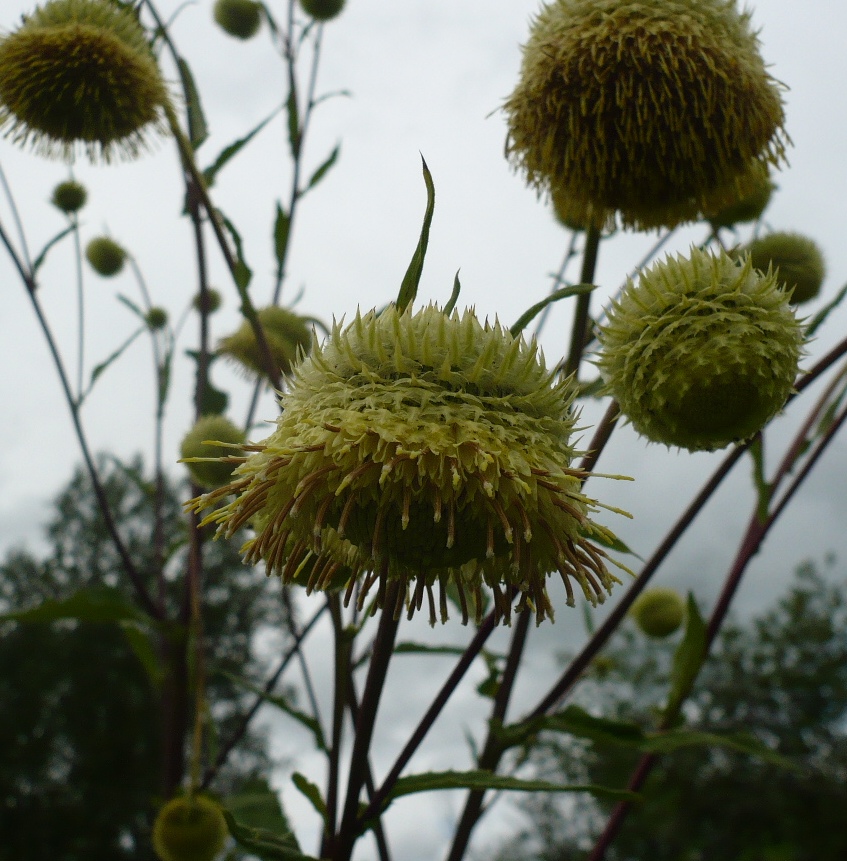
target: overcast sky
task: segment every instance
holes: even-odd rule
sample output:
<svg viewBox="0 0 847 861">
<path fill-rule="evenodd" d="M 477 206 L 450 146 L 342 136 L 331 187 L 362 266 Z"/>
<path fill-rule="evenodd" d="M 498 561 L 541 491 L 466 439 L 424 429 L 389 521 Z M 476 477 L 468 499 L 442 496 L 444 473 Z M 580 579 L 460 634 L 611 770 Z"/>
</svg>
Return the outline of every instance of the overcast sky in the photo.
<svg viewBox="0 0 847 861">
<path fill-rule="evenodd" d="M 341 158 L 319 187 L 301 203 L 283 302 L 300 298 L 297 310 L 327 319 L 382 305 L 395 296 L 418 235 L 425 199 L 419 159 L 423 153 L 435 178 L 437 202 L 419 299 L 446 301 L 456 269 L 461 269 L 462 303 L 509 324 L 548 291 L 569 237 L 503 160 L 504 121 L 497 109 L 513 87 L 536 0 L 350 0 L 344 14 L 325 28 L 318 92 L 350 91 L 323 104 L 315 114 L 307 143 L 306 174 L 340 142 Z M 779 188 L 767 216 L 773 228 L 803 232 L 820 242 L 828 262 L 825 298 L 847 280 L 844 83 L 847 79 L 846 12 L 837 0 L 811 0 L 802 7 L 784 0 L 760 0 L 752 7 L 772 76 L 785 83 L 790 168 L 775 176 Z M 0 453 L 0 550 L 25 541 L 35 547 L 52 497 L 80 458 L 54 370 L 24 291 L 7 257 L 0 256 L 4 312 L 0 319 L 0 429 L 6 441 Z M 161 141 L 139 161 L 107 167 L 76 163 L 74 173 L 89 188 L 89 203 L 82 214 L 84 240 L 106 231 L 132 251 L 155 299 L 177 318 L 197 290 L 189 224 L 179 217 L 183 195 L 174 147 Z M 199 153 L 203 166 L 282 103 L 286 96 L 285 74 L 265 31 L 248 44 L 232 40 L 211 24 L 211 0 L 182 7 L 171 33 L 197 77 L 212 134 Z M 634 521 L 607 520 L 640 555 L 647 557 L 684 502 L 686 489 L 702 483 L 721 455 L 680 455 L 641 441 L 624 427 L 603 456 L 601 471 L 633 475 L 634 483 L 595 481 L 591 493 L 633 512 Z M 738 602 L 748 612 L 780 590 L 798 561 L 833 550 L 845 558 L 847 443 L 838 440 L 750 570 Z M 220 176 L 213 198 L 244 235 L 255 303 L 268 302 L 274 270 L 271 235 L 276 200 L 287 200 L 291 166 L 282 119 L 273 122 Z M 93 448 L 125 456 L 152 452 L 153 385 L 149 344 L 141 338 L 99 382 L 83 414 Z M 752 500 L 746 461 L 657 577 L 661 582 L 695 588 L 706 609 L 718 590 Z M 0 141 L 0 161 L 12 188 L 33 254 L 63 226 L 63 217 L 48 204 L 53 185 L 67 177 L 67 168 Z M 139 297 L 129 272 L 107 282 L 87 271 L 87 374 L 122 342 L 136 323 L 116 294 Z M 414 861 L 436 858 L 462 798 L 429 796 L 397 803 L 398 818 L 391 834 L 397 857 Z M 57 246 L 42 270 L 40 297 L 75 379 L 76 293 L 72 244 Z M 407 658 L 396 673 L 413 673 L 420 685 L 403 684 L 401 699 L 387 698 L 377 767 L 394 753 L 410 716 L 425 705 L 442 666 Z M 464 727 L 484 714 L 472 693 L 462 694 L 440 727 L 439 745 L 424 749 L 415 768 L 462 766 Z M 561 607 L 556 622 L 534 633 L 525 693 L 549 677 L 554 647 L 574 646 L 583 633 L 577 614 Z M 597 280 L 605 296 L 612 292 L 657 236 L 621 233 L 601 246 Z M 175 473 L 178 444 L 191 422 L 191 362 L 178 361 L 166 427 L 166 455 Z M 238 325 L 237 302 L 219 254 L 211 250 L 213 281 L 225 293 L 225 308 L 212 319 L 216 338 Z M 562 355 L 569 330 L 569 308 L 554 309 L 542 341 L 550 365 Z M 216 365 L 213 382 L 232 393 L 234 419 L 241 422 L 249 395 L 241 377 Z M 841 312 L 810 348 L 818 356 L 844 333 L 847 315 Z M 0 28 L 11 29 L 32 4 L 24 0 L 4 0 Z M 286 788 L 284 798 L 307 835 L 315 829 L 309 810 Z M 703 227 L 680 229 L 668 248 L 682 250 L 704 238 Z M 468 633 L 455 622 L 430 636 L 458 642 Z M 797 420 L 792 411 L 775 431 L 773 453 Z M 488 834 L 507 832 L 516 818 L 493 817 Z M 321 781 L 321 766 L 308 758 L 296 766 Z M 304 741 L 295 735 L 280 738 L 280 751 L 292 752 Z M 416 624 L 400 638 L 427 637 L 427 626 Z M 272 421 L 276 406 L 267 397 L 258 415 Z M 158 6 L 166 18 L 183 4 L 162 0 Z M 180 349 L 192 348 L 196 336 L 189 325 Z M 598 406 L 586 406 L 585 425 L 597 420 Z M 0 200 L 0 219 L 10 227 L 9 205 Z M 270 0 L 282 19 L 285 4 Z"/>
</svg>

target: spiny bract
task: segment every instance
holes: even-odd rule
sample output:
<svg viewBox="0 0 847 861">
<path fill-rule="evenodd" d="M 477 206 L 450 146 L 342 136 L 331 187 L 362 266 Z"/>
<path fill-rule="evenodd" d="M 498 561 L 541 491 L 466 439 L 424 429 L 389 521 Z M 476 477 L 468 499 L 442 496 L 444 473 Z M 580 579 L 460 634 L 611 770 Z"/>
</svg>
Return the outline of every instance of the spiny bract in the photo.
<svg viewBox="0 0 847 861">
<path fill-rule="evenodd" d="M 469 605 L 477 617 L 484 605 L 483 588 L 492 590 L 496 617 L 509 621 L 514 595 L 520 594 L 519 610 L 533 609 L 539 621 L 553 615 L 545 578 L 558 571 L 573 605 L 572 578 L 591 602 L 602 601 L 615 580 L 605 565 L 606 554 L 588 539 L 609 543 L 613 535 L 588 517 L 599 505 L 579 492 L 586 474 L 572 467 L 575 417 L 571 409 L 573 387 L 546 369 L 537 346 L 509 333 L 498 324 L 480 323 L 472 311 L 447 315 L 435 306 L 400 313 L 393 304 L 381 313 L 358 314 L 348 327 L 335 326 L 327 342 L 295 368 L 291 387 L 281 398 L 282 413 L 275 432 L 238 468 L 232 485 L 188 503 L 200 510 L 235 492 L 236 498 L 206 517 L 226 536 L 249 523 L 257 533 L 243 548 L 247 562 L 265 561 L 267 570 L 292 583 L 309 569 L 308 590 L 345 586 L 348 603 L 357 587 L 360 608 L 373 584 L 378 583 L 376 605 L 383 607 L 390 582 L 399 582 L 398 603 L 384 610 L 398 614 L 404 601 L 410 616 L 428 599 L 430 622 L 437 618 L 433 587 L 438 584 L 441 619 L 447 618 L 447 588 L 455 587 L 467 622 Z"/>
<path fill-rule="evenodd" d="M 606 383 L 606 390 L 618 400 L 621 410 L 639 433 L 650 440 L 691 450 L 713 450 L 752 436 L 782 409 L 793 387 L 803 342 L 802 330 L 773 274 L 757 272 L 747 259 L 739 264 L 722 251 L 717 256 L 692 248 L 689 256 L 668 257 L 642 273 L 637 284 L 630 281 L 609 311 L 608 321 L 599 334 L 602 346 L 597 362 Z"/>
<path fill-rule="evenodd" d="M 543 193 L 557 191 L 557 211 L 566 221 L 600 228 L 613 223 L 617 211 L 624 225 L 641 229 L 674 225 L 717 210 L 751 191 L 763 165 L 780 163 L 784 152 L 783 109 L 778 87 L 766 72 L 748 12 L 738 12 L 734 0 L 552 0 L 539 11 L 524 49 L 520 81 L 504 106 L 508 124 L 507 154 L 531 185 Z"/>
<path fill-rule="evenodd" d="M 21 26 L 0 40 L 0 122 L 16 142 L 32 142 L 43 155 L 71 158 L 77 145 L 81 145 L 91 159 L 101 158 L 108 161 L 115 153 L 134 158 L 145 144 L 147 130 L 161 125 L 161 111 L 170 104 L 168 91 L 135 12 L 110 0 L 52 0 L 25 17 Z"/>
</svg>

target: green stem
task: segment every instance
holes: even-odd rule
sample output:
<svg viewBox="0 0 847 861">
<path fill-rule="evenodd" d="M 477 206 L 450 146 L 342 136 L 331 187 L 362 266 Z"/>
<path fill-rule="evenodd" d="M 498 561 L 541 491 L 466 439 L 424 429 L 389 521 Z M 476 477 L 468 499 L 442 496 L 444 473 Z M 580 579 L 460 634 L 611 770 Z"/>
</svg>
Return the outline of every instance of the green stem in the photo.
<svg viewBox="0 0 847 861">
<path fill-rule="evenodd" d="M 574 379 L 578 379 L 580 365 L 584 349 L 588 339 L 588 330 L 590 299 L 590 293 L 578 295 L 575 310 L 569 352 L 565 367 L 566 375 L 574 374 Z M 579 284 L 594 284 L 596 265 L 601 235 L 599 228 L 592 227 L 587 230 L 583 255 L 582 269 Z"/>
</svg>

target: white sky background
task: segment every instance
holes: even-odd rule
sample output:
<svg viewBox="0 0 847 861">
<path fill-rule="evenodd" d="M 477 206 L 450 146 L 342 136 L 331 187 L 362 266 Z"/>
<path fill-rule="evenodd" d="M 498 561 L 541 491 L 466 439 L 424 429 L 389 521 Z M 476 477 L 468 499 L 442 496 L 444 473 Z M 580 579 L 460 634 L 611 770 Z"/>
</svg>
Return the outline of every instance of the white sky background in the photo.
<svg viewBox="0 0 847 861">
<path fill-rule="evenodd" d="M 348 9 L 325 29 L 318 92 L 349 90 L 352 97 L 332 99 L 317 109 L 307 142 L 306 175 L 341 141 L 341 157 L 319 187 L 300 203 L 283 302 L 304 291 L 297 310 L 328 320 L 393 300 L 418 237 L 425 201 L 419 152 L 427 159 L 436 184 L 436 208 L 419 300 L 447 301 L 456 269 L 461 269 L 462 304 L 509 324 L 547 293 L 569 237 L 503 160 L 504 122 L 496 110 L 513 87 L 536 0 L 348 0 Z M 767 218 L 773 228 L 806 232 L 824 248 L 828 263 L 825 299 L 847 281 L 847 246 L 843 238 L 847 192 L 845 99 L 847 13 L 837 0 L 809 0 L 802 13 L 786 0 L 758 0 L 753 11 L 773 77 L 786 83 L 787 127 L 794 143 Z M 0 324 L 0 432 L 6 441 L 0 454 L 0 550 L 25 542 L 35 547 L 51 500 L 80 459 L 67 410 L 32 310 L 8 257 L 0 254 L 0 287 L 5 302 Z M 182 190 L 175 149 L 160 141 L 152 153 L 133 163 L 104 167 L 78 162 L 74 173 L 90 190 L 82 215 L 84 241 L 106 230 L 136 256 L 156 302 L 177 318 L 197 290 L 189 223 L 180 217 Z M 202 167 L 285 100 L 285 71 L 264 32 L 247 44 L 230 39 L 211 23 L 211 0 L 185 7 L 171 33 L 195 72 L 212 134 L 199 153 Z M 598 469 L 634 476 L 635 482 L 592 481 L 593 494 L 633 512 L 634 521 L 607 521 L 644 558 L 722 455 L 679 455 L 640 441 L 629 429 L 619 429 Z M 750 568 L 737 605 L 751 610 L 780 592 L 798 561 L 831 550 L 846 557 L 844 484 L 847 479 L 847 443 L 840 439 L 832 448 Z M 259 306 L 270 298 L 274 268 L 271 235 L 276 199 L 287 201 L 291 167 L 283 118 L 272 123 L 221 175 L 212 196 L 240 230 L 254 275 L 251 294 Z M 154 393 L 149 345 L 142 337 L 100 381 L 83 413 L 92 448 L 128 457 L 141 450 L 151 461 Z M 705 610 L 715 598 L 753 500 L 745 461 L 657 576 L 659 581 L 695 589 Z M 67 168 L 0 141 L 0 161 L 12 187 L 33 255 L 65 222 L 47 201 Z M 376 769 L 389 764 L 450 663 L 406 657 L 396 663 L 377 732 Z M 396 857 L 415 861 L 439 857 L 462 797 L 428 795 L 397 803 L 389 834 Z M 115 295 L 139 296 L 128 269 L 115 280 L 100 279 L 88 269 L 86 278 L 87 374 L 129 335 L 136 322 Z M 58 245 L 42 270 L 40 296 L 75 380 L 76 308 L 72 243 Z M 531 671 L 516 695 L 524 702 L 551 677 L 554 649 L 577 646 L 583 631 L 578 612 L 561 607 L 555 624 L 534 632 L 528 656 Z M 413 768 L 465 766 L 463 731 L 486 713 L 470 690 L 460 696 Z M 601 246 L 597 282 L 610 293 L 655 240 L 656 235 L 619 234 Z M 180 439 L 190 425 L 193 362 L 177 361 L 166 427 L 166 458 L 175 462 Z M 238 324 L 236 293 L 210 240 L 213 283 L 225 292 L 225 308 L 211 319 L 215 339 Z M 550 364 L 562 355 L 570 328 L 570 310 L 563 303 L 552 312 L 542 341 Z M 220 363 L 212 380 L 231 393 L 235 421 L 244 416 L 249 387 Z M 423 623 L 401 628 L 400 638 L 459 642 L 469 633 L 453 622 L 431 634 Z M 841 337 L 847 318 L 842 310 L 820 334 L 811 354 L 816 357 Z M 284 799 L 306 836 L 315 831 L 311 812 L 288 787 Z M 480 842 L 520 821 L 503 806 L 479 832 Z M 3 0 L 0 28 L 12 28 L 31 2 Z M 702 225 L 680 231 L 668 248 L 682 250 L 705 237 Z M 772 457 L 797 419 L 792 412 L 774 433 Z M 302 750 L 303 737 L 280 734 L 280 753 Z M 296 766 L 322 783 L 318 759 L 304 757 Z M 268 397 L 258 417 L 273 419 L 275 406 Z M 168 17 L 180 4 L 161 0 L 159 10 Z M 192 348 L 196 336 L 189 324 L 181 348 Z M 10 228 L 9 207 L 0 201 L 0 219 Z M 587 425 L 600 415 L 590 404 L 583 413 Z M 315 656 L 329 644 L 323 633 L 312 650 Z M 319 681 L 329 681 L 329 666 L 317 669 Z M 270 4 L 283 21 L 285 3 Z"/>
</svg>

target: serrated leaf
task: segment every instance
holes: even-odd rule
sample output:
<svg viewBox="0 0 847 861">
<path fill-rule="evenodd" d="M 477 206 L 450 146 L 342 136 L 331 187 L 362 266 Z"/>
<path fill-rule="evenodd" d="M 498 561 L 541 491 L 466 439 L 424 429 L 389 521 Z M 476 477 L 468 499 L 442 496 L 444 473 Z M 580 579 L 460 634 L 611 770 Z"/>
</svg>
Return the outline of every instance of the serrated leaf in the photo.
<svg viewBox="0 0 847 861">
<path fill-rule="evenodd" d="M 340 144 L 337 144 L 327 158 L 314 172 L 302 193 L 304 194 L 318 184 L 336 162 L 340 152 Z"/>
<path fill-rule="evenodd" d="M 199 93 L 189 66 L 183 58 L 178 58 L 178 69 L 186 101 L 188 124 L 188 135 L 192 148 L 196 151 L 208 137 L 208 129 L 201 103 Z"/>
<path fill-rule="evenodd" d="M 520 334 L 527 325 L 542 311 L 550 304 L 572 296 L 588 293 L 596 289 L 596 285 L 590 284 L 578 284 L 555 290 L 542 300 L 529 308 L 513 325 L 510 329 L 510 333 L 515 337 Z"/>
<path fill-rule="evenodd" d="M 227 797 L 225 801 L 226 808 L 231 811 L 240 824 L 255 828 L 262 828 L 276 834 L 291 832 L 290 824 L 282 808 L 278 794 L 264 778 L 254 777 L 244 782 L 236 793 Z"/>
<path fill-rule="evenodd" d="M 425 161 L 422 156 L 422 169 L 427 192 L 427 204 L 422 227 L 418 243 L 402 282 L 396 303 L 398 309 L 401 313 L 415 300 L 421 276 L 428 243 L 429 233 L 434 211 L 435 195 L 434 185 L 431 174 Z"/>
<path fill-rule="evenodd" d="M 15 621 L 25 623 L 45 623 L 65 619 L 73 619 L 84 622 L 103 622 L 148 621 L 146 615 L 128 601 L 124 593 L 117 588 L 104 586 L 91 586 L 79 590 L 68 598 L 59 600 L 49 599 L 34 607 L 0 614 L 0 621 Z"/>
<path fill-rule="evenodd" d="M 678 713 L 685 699 L 689 694 L 695 680 L 706 657 L 707 629 L 693 595 L 689 593 L 688 598 L 686 627 L 684 636 L 673 657 L 671 673 L 671 685 L 667 704 L 664 711 L 665 719 L 672 720 Z"/>
<path fill-rule="evenodd" d="M 222 811 L 231 835 L 239 846 L 264 861 L 320 861 L 312 856 L 304 855 L 300 850 L 295 835 L 290 831 L 279 835 L 266 829 L 247 826 L 240 823 L 228 809 L 224 807 Z"/>
<path fill-rule="evenodd" d="M 76 224 L 71 224 L 48 241 L 32 264 L 32 269 L 31 273 L 33 278 L 43 264 L 50 249 L 76 228 Z"/>
<path fill-rule="evenodd" d="M 280 109 L 278 107 L 268 116 L 243 137 L 230 144 L 221 151 L 213 163 L 202 172 L 208 188 L 213 185 L 217 175 L 222 168 L 246 145 L 278 114 Z"/>
<path fill-rule="evenodd" d="M 461 287 L 459 277 L 459 271 L 457 271 L 455 276 L 451 295 L 447 303 L 444 307 L 443 311 L 445 315 L 450 315 L 453 311 L 459 298 Z"/>
<path fill-rule="evenodd" d="M 328 811 L 324 800 L 318 787 L 301 773 L 295 772 L 292 776 L 292 781 L 296 787 L 312 805 L 315 810 L 321 817 L 324 823 L 328 823 Z"/>
</svg>

